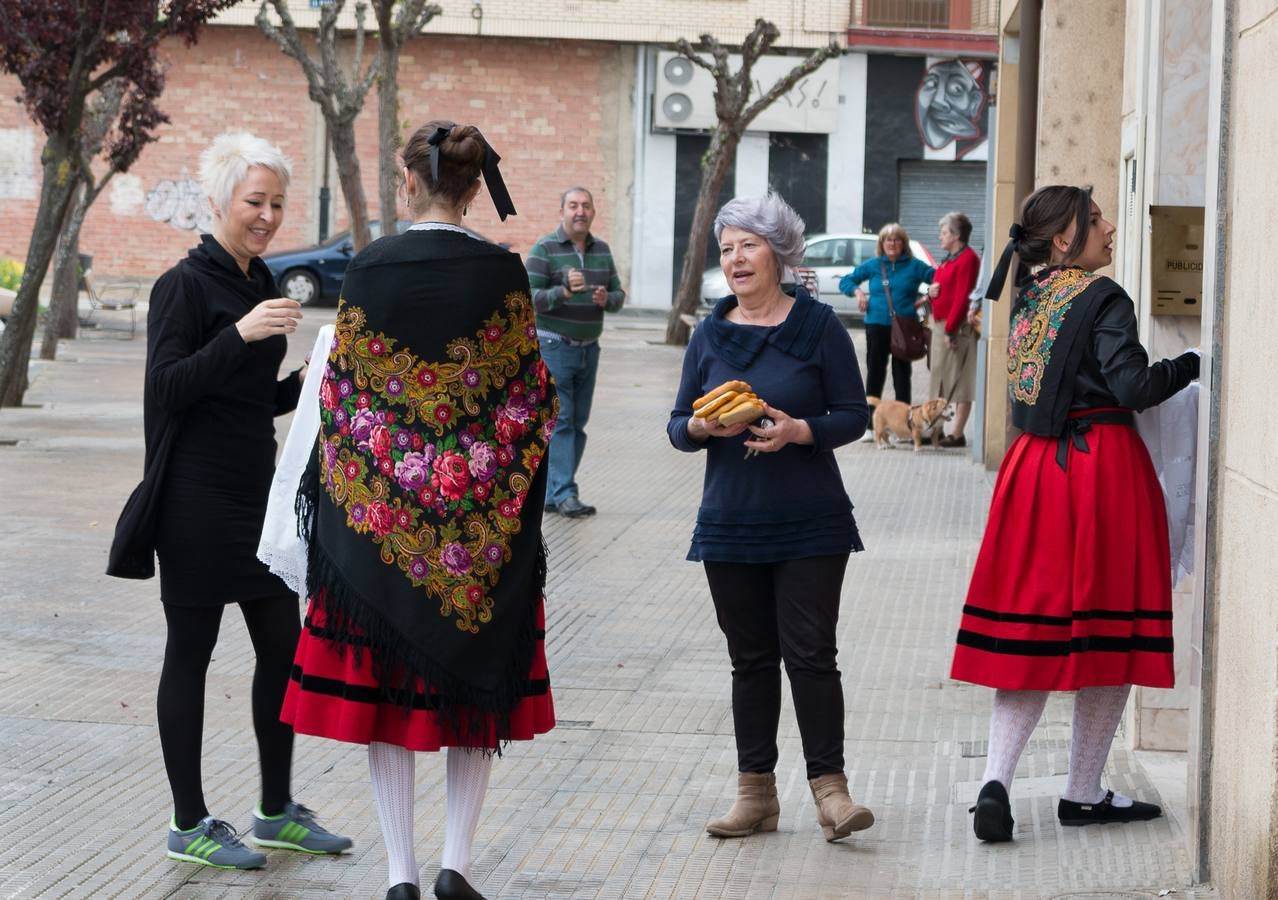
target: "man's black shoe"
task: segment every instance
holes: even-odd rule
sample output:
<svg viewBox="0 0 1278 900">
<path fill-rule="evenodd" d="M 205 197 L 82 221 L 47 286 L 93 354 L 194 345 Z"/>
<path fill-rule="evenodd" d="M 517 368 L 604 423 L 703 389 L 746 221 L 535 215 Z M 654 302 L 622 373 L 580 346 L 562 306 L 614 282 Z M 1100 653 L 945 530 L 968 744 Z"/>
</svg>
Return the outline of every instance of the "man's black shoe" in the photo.
<svg viewBox="0 0 1278 900">
<path fill-rule="evenodd" d="M 548 502 L 544 504 L 544 513 L 549 514 L 553 514 L 558 512 L 558 505 Z"/>
<path fill-rule="evenodd" d="M 391 887 L 386 896 L 386 900 L 420 900 L 420 892 L 418 886 L 412 883 L 404 882 Z"/>
<path fill-rule="evenodd" d="M 1058 820 L 1062 826 L 1081 826 L 1086 825 L 1150 820 L 1162 816 L 1162 809 L 1156 804 L 1133 801 L 1130 807 L 1120 807 L 1113 805 L 1114 791 L 1107 791 L 1105 798 L 1100 802 L 1092 804 L 1083 804 L 1062 799 L 1058 803 Z"/>
<path fill-rule="evenodd" d="M 577 497 L 570 497 L 557 505 L 559 514 L 569 518 L 578 518 L 590 516 L 596 514 L 596 508 L 592 506 L 582 503 Z"/>
<path fill-rule="evenodd" d="M 1010 811 L 1010 802 L 1005 788 L 999 781 L 991 780 L 984 785 L 978 795 L 977 804 L 969 810 L 974 812 L 973 826 L 975 834 L 980 840 L 988 842 L 1007 842 L 1012 840 L 1014 821 Z"/>
</svg>

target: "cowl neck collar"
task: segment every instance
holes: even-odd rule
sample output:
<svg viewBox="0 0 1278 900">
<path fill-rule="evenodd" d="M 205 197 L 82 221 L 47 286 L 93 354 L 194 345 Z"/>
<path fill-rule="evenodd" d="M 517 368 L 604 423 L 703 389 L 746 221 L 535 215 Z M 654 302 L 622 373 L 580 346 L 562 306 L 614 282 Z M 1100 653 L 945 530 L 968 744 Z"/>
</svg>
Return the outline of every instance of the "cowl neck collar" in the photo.
<svg viewBox="0 0 1278 900">
<path fill-rule="evenodd" d="M 253 257 L 250 261 L 247 275 L 239 266 L 232 255 L 210 234 L 201 234 L 201 243 L 188 252 L 188 260 L 200 273 L 216 278 L 255 303 L 278 293 L 273 277 L 261 257 Z"/>
<path fill-rule="evenodd" d="M 784 321 L 776 326 L 749 326 L 731 322 L 725 316 L 739 304 L 735 295 L 729 295 L 718 302 L 710 316 L 699 325 L 716 354 L 734 367 L 740 369 L 748 368 L 763 349 L 769 345 L 797 359 L 808 359 L 814 353 L 830 317 L 834 315 L 832 308 L 815 300 L 801 285 L 786 291 L 795 301 Z"/>
</svg>

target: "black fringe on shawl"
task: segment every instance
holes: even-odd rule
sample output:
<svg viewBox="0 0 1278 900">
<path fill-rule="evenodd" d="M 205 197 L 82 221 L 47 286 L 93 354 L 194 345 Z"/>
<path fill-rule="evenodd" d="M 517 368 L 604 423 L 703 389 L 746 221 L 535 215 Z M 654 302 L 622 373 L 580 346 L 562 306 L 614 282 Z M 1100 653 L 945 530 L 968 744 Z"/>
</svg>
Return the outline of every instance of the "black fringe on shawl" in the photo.
<svg viewBox="0 0 1278 900">
<path fill-rule="evenodd" d="M 441 722 L 466 748 L 501 757 L 502 745 L 510 742 L 512 710 L 527 694 L 528 675 L 538 638 L 536 615 L 539 600 L 543 599 L 547 572 L 547 547 L 541 539 L 530 587 L 534 594 L 527 619 L 521 628 L 514 653 L 496 691 L 479 691 L 440 667 L 436 661 L 409 642 L 360 597 L 320 547 L 315 535 L 319 504 L 323 499 L 316 453 L 303 474 L 295 500 L 299 534 L 308 547 L 307 590 L 309 597 L 323 596 L 326 617 L 323 629 L 310 628 L 312 632 L 332 642 L 341 654 L 353 653 L 356 666 L 361 665 L 365 647 L 386 701 L 401 707 L 405 716 L 413 709 L 417 677 L 424 681 L 427 696 Z"/>
</svg>

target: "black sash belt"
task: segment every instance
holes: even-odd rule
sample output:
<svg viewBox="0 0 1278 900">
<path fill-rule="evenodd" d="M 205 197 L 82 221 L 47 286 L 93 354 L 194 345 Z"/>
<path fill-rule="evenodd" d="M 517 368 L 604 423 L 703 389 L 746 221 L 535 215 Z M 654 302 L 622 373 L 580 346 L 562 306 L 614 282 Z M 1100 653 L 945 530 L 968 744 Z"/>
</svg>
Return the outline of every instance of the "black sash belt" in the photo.
<svg viewBox="0 0 1278 900">
<path fill-rule="evenodd" d="M 1135 420 L 1133 412 L 1121 410 L 1106 410 L 1087 414 L 1067 420 L 1066 427 L 1058 439 L 1055 461 L 1063 471 L 1067 470 L 1068 451 L 1071 443 L 1077 452 L 1088 453 L 1089 449 L 1085 436 L 1094 424 L 1120 424 L 1135 428 Z"/>
</svg>

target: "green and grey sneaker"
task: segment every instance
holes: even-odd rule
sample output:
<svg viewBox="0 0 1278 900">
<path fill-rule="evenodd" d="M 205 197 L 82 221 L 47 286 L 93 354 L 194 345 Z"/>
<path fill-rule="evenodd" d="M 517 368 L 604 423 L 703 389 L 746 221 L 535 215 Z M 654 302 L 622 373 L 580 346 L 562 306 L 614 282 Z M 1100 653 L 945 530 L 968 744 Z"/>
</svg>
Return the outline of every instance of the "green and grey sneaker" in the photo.
<svg viewBox="0 0 1278 900">
<path fill-rule="evenodd" d="M 291 800 L 280 815 L 268 817 L 262 813 L 260 805 L 255 809 L 251 841 L 258 846 L 293 850 L 316 854 L 340 854 L 352 847 L 351 838 L 330 833 L 317 823 L 313 811 Z"/>
<path fill-rule="evenodd" d="M 185 831 L 177 829 L 175 820 L 171 820 L 167 846 L 167 856 L 172 859 L 224 869 L 251 869 L 263 867 L 267 861 L 265 855 L 248 848 L 240 841 L 232 827 L 226 822 L 207 816 L 192 829 Z"/>
</svg>

